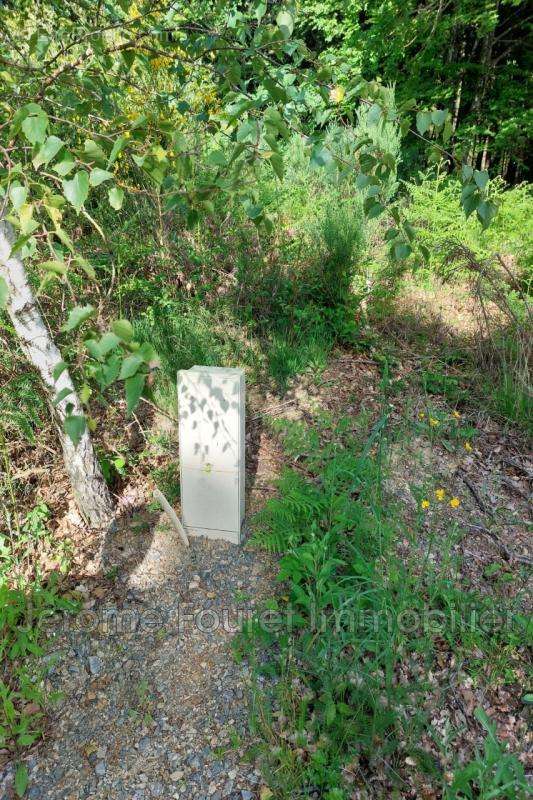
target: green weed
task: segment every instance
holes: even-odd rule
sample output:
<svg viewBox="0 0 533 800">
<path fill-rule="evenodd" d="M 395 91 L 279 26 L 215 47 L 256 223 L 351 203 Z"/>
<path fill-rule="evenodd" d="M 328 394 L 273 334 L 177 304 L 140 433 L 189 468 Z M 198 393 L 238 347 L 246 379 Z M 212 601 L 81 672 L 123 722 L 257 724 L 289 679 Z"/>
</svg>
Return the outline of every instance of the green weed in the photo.
<svg viewBox="0 0 533 800">
<path fill-rule="evenodd" d="M 292 423 L 279 423 L 285 447 L 299 468 L 285 471 L 279 482 L 279 496 L 269 501 L 257 518 L 252 544 L 281 554 L 278 578 L 281 585 L 280 596 L 247 625 L 239 641 L 240 653 L 251 660 L 254 679 L 252 729 L 264 742 L 262 754 L 266 780 L 281 799 L 307 795 L 313 791 L 340 798 L 347 797 L 345 777 L 348 772 L 363 781 L 367 772 L 384 763 L 390 765 L 387 778 L 400 786 L 407 757 L 431 782 L 440 778 L 432 756 L 419 745 L 427 721 L 423 709 L 431 667 L 439 642 L 447 641 L 467 670 L 469 655 L 475 647 L 493 653 L 525 639 L 519 618 L 508 631 L 479 627 L 479 614 L 496 611 L 493 601 L 462 589 L 451 545 L 462 535 L 458 526 L 451 526 L 446 541 L 429 539 L 426 555 L 414 554 L 412 560 L 398 557 L 396 544 L 405 534 L 400 509 L 385 497 L 384 482 L 388 470 L 387 419 L 385 414 L 368 430 L 366 422 L 354 427 L 353 419 L 341 419 L 336 425 L 325 417 L 312 428 Z M 434 563 L 437 551 L 440 559 L 438 570 Z"/>
<path fill-rule="evenodd" d="M 35 578 L 24 578 L 18 567 L 31 560 L 33 552 L 44 543 L 51 544 L 51 535 L 47 525 L 51 514 L 48 507 L 41 502 L 30 510 L 19 526 L 17 532 L 0 532 L 0 748 L 16 751 L 34 743 L 42 734 L 42 721 L 48 706 L 57 696 L 45 692 L 43 679 L 47 669 L 39 665 L 39 660 L 45 653 L 45 626 L 50 617 L 59 612 L 73 613 L 77 608 L 76 603 L 61 596 L 57 586 L 57 575 L 44 582 L 39 576 L 38 570 Z M 66 570 L 66 555 L 61 549 L 58 553 L 62 571 Z M 17 571 L 21 577 L 15 578 Z"/>
<path fill-rule="evenodd" d="M 464 766 L 457 766 L 450 785 L 445 786 L 444 793 L 445 800 L 490 800 L 494 798 L 503 798 L 507 800 L 525 800 L 529 788 L 523 766 L 515 755 L 509 753 L 496 737 L 496 726 L 492 723 L 483 709 L 479 708 L 473 713 L 486 732 L 486 736 L 483 751 L 478 753 L 474 759 Z"/>
</svg>

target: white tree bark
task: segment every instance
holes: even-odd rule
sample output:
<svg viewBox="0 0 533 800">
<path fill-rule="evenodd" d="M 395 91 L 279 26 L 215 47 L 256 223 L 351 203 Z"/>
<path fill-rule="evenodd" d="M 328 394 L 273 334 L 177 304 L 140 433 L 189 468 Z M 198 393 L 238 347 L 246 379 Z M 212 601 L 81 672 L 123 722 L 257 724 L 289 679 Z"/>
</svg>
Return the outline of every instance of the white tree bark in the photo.
<svg viewBox="0 0 533 800">
<path fill-rule="evenodd" d="M 54 381 L 53 368 L 62 361 L 60 352 L 54 343 L 42 317 L 30 287 L 22 259 L 16 254 L 11 257 L 11 249 L 15 238 L 12 226 L 0 215 L 0 275 L 6 281 L 9 291 L 6 309 L 18 337 L 21 348 L 29 361 L 40 373 L 49 403 L 56 422 L 63 453 L 65 467 L 69 477 L 77 507 L 88 525 L 94 528 L 108 527 L 113 521 L 113 503 L 95 454 L 89 433 L 86 429 L 76 447 L 64 431 L 63 424 L 66 416 L 68 403 L 72 405 L 71 414 L 83 415 L 82 407 L 67 369 Z M 57 394 L 66 388 L 72 391 L 54 407 L 52 403 Z"/>
</svg>

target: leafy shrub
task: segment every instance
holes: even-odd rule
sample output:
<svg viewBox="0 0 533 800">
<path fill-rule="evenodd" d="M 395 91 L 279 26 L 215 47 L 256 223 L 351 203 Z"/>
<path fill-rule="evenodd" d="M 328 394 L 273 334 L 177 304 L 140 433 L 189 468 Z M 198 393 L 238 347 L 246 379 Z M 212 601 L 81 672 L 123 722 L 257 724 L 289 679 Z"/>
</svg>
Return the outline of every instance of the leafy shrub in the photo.
<svg viewBox="0 0 533 800">
<path fill-rule="evenodd" d="M 531 185 L 523 184 L 507 190 L 502 181 L 494 180 L 494 189 L 499 207 L 498 214 L 488 229 L 484 232 L 472 215 L 468 220 L 457 206 L 457 193 L 460 189 L 457 180 L 444 174 L 428 172 L 420 175 L 418 181 L 406 184 L 409 198 L 409 214 L 412 224 L 419 228 L 420 241 L 428 247 L 430 252 L 429 267 L 442 273 L 449 262 L 451 243 L 458 242 L 470 249 L 477 259 L 486 259 L 496 253 L 509 254 L 517 261 L 519 277 L 526 283 L 530 282 L 533 253 L 533 232 L 529 223 L 532 212 Z"/>
<path fill-rule="evenodd" d="M 57 612 L 73 613 L 77 608 L 77 603 L 59 594 L 56 574 L 46 582 L 39 578 L 15 578 L 19 563 L 27 564 L 32 558 L 35 548 L 51 538 L 47 525 L 50 515 L 49 508 L 41 501 L 28 512 L 15 536 L 0 529 L 0 747 L 15 750 L 33 744 L 42 734 L 42 722 L 47 706 L 56 696 L 45 693 L 43 680 L 46 669 L 38 664 L 38 659 L 44 655 L 45 623 Z"/>
<path fill-rule="evenodd" d="M 355 760 L 361 773 L 384 761 L 393 765 L 390 776 L 393 781 L 407 758 L 431 779 L 439 777 L 432 756 L 419 745 L 426 722 L 423 709 L 427 689 L 426 672 L 408 674 L 405 666 L 422 656 L 426 671 L 430 671 L 437 641 L 446 640 L 459 651 L 465 646 L 496 650 L 501 641 L 521 636 L 518 622 L 511 632 L 468 631 L 472 612 L 488 611 L 487 600 L 462 590 L 450 580 L 446 568 L 434 569 L 426 555 L 427 569 L 420 571 L 419 553 L 411 560 L 400 557 L 394 543 L 404 534 L 396 507 L 384 499 L 383 482 L 387 474 L 385 415 L 366 434 L 366 423 L 355 430 L 352 418 L 333 424 L 326 417 L 311 429 L 295 423 L 279 423 L 277 427 L 284 436 L 284 445 L 299 467 L 285 472 L 279 482 L 279 496 L 269 501 L 257 517 L 252 544 L 281 554 L 278 578 L 282 585 L 281 596 L 268 604 L 267 612 L 278 615 L 274 625 L 264 624 L 259 614 L 246 626 L 240 641 L 241 653 L 250 657 L 255 681 L 252 726 L 264 743 L 262 751 L 266 779 L 281 799 L 309 795 L 312 790 L 327 797 L 347 798 L 344 776 Z M 431 611 L 440 615 L 437 626 L 420 621 Z M 419 625 L 412 624 L 413 614 L 418 615 Z M 402 625 L 404 613 L 412 623 Z"/>
<path fill-rule="evenodd" d="M 60 596 L 53 580 L 46 586 L 35 585 L 22 588 L 9 588 L 0 575 L 0 676 L 0 748 L 31 745 L 42 733 L 41 723 L 46 705 L 53 700 L 55 696 L 47 696 L 43 689 L 42 682 L 43 669 L 36 667 L 35 659 L 43 654 L 43 625 L 48 618 L 59 611 L 74 612 L 76 605 Z"/>
</svg>

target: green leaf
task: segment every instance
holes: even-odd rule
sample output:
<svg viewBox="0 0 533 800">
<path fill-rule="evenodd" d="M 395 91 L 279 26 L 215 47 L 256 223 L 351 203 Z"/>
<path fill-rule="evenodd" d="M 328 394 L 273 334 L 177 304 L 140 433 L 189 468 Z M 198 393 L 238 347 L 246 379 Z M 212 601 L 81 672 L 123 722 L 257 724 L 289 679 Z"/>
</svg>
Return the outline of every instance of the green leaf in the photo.
<svg viewBox="0 0 533 800">
<path fill-rule="evenodd" d="M 118 319 L 113 322 L 111 327 L 116 336 L 123 340 L 123 341 L 128 342 L 133 338 L 133 327 L 129 321 L 125 319 Z"/>
<path fill-rule="evenodd" d="M 259 219 L 262 215 L 264 210 L 263 206 L 254 204 L 249 200 L 244 203 L 244 207 L 247 215 L 250 219 L 254 220 Z"/>
<path fill-rule="evenodd" d="M 393 255 L 394 259 L 398 261 L 403 260 L 409 257 L 412 252 L 412 248 L 408 243 L 402 242 L 397 242 L 393 247 Z"/>
<path fill-rule="evenodd" d="M 462 169 L 462 173 L 463 179 L 468 181 L 472 178 L 473 174 L 473 169 L 470 165 L 466 164 L 463 164 Z"/>
<path fill-rule="evenodd" d="M 52 373 L 53 378 L 55 382 L 56 382 L 65 369 L 67 369 L 68 366 L 66 362 L 62 361 L 59 361 L 54 367 Z"/>
<path fill-rule="evenodd" d="M 84 152 L 88 159 L 102 165 L 106 164 L 107 156 L 103 150 L 95 141 L 91 139 L 86 139 L 84 145 Z"/>
<path fill-rule="evenodd" d="M 26 764 L 22 763 L 19 763 L 16 770 L 15 775 L 15 790 L 18 797 L 21 798 L 25 795 L 28 786 L 29 780 L 28 770 Z"/>
<path fill-rule="evenodd" d="M 257 0 L 254 4 L 254 15 L 259 23 L 267 11 L 267 4 L 266 0 Z"/>
<path fill-rule="evenodd" d="M 289 39 L 293 33 L 294 27 L 294 20 L 292 15 L 288 10 L 283 10 L 278 13 L 276 20 L 277 24 L 284 39 Z"/>
<path fill-rule="evenodd" d="M 22 123 L 22 129 L 28 141 L 32 144 L 39 144 L 45 141 L 48 124 L 48 116 L 42 111 L 37 115 L 31 115 L 26 117 Z"/>
<path fill-rule="evenodd" d="M 357 188 L 361 189 L 365 188 L 372 183 L 372 178 L 367 175 L 361 172 L 356 179 L 356 184 Z"/>
<path fill-rule="evenodd" d="M 448 116 L 448 110 L 436 110 L 431 113 L 431 120 L 436 126 L 440 128 L 445 122 Z"/>
<path fill-rule="evenodd" d="M 378 202 L 371 207 L 367 213 L 368 218 L 371 219 L 375 218 L 382 214 L 385 210 L 383 205 Z"/>
<path fill-rule="evenodd" d="M 481 201 L 477 206 L 476 212 L 479 219 L 482 224 L 483 229 L 488 228 L 492 220 L 496 215 L 498 210 L 497 206 L 491 201 Z"/>
<path fill-rule="evenodd" d="M 484 190 L 489 180 L 489 173 L 486 171 L 481 171 L 475 170 L 473 174 L 475 182 L 478 187 L 482 192 Z"/>
<path fill-rule="evenodd" d="M 502 568 L 501 564 L 497 562 L 493 562 L 486 567 L 483 571 L 484 578 L 489 578 L 495 575 L 500 572 Z"/>
<path fill-rule="evenodd" d="M 64 423 L 64 430 L 76 447 L 78 445 L 86 428 L 86 418 L 82 415 L 71 415 L 66 416 Z"/>
<path fill-rule="evenodd" d="M 225 153 L 221 150 L 215 150 L 210 153 L 207 157 L 208 163 L 213 166 L 226 166 L 226 158 Z"/>
<path fill-rule="evenodd" d="M 95 270 L 89 262 L 84 257 L 79 254 L 75 254 L 74 258 L 75 260 L 87 275 L 89 278 L 93 279 L 97 276 Z"/>
<path fill-rule="evenodd" d="M 82 170 L 77 172 L 71 180 L 63 180 L 63 193 L 66 198 L 76 210 L 79 213 L 88 195 L 89 189 L 89 178 L 87 172 Z"/>
<path fill-rule="evenodd" d="M 85 306 L 77 306 L 70 311 L 67 321 L 61 330 L 68 332 L 77 328 L 87 320 L 95 315 L 95 308 L 91 305 L 87 305 Z"/>
<path fill-rule="evenodd" d="M 488 733 L 493 733 L 493 725 L 490 719 L 484 710 L 480 706 L 474 710 L 474 715 L 477 720 Z"/>
<path fill-rule="evenodd" d="M 416 119 L 416 125 L 418 132 L 423 136 L 429 128 L 431 124 L 432 118 L 431 112 L 427 111 L 417 112 Z"/>
<path fill-rule="evenodd" d="M 405 232 L 410 242 L 413 242 L 416 237 L 416 229 L 410 224 L 411 223 L 405 222 L 403 227 L 404 227 Z"/>
<path fill-rule="evenodd" d="M 120 55 L 125 64 L 128 71 L 130 70 L 136 56 L 135 50 L 123 50 Z"/>
<path fill-rule="evenodd" d="M 359 160 L 360 165 L 363 172 L 370 172 L 377 162 L 376 158 L 368 153 L 361 153 Z"/>
<path fill-rule="evenodd" d="M 62 160 L 52 167 L 53 171 L 57 173 L 60 177 L 64 177 L 72 171 L 76 165 L 76 162 L 72 154 L 67 152 L 62 159 Z"/>
<path fill-rule="evenodd" d="M 29 733 L 25 733 L 27 734 L 22 734 L 17 737 L 17 744 L 26 747 L 34 743 L 40 734 L 35 733 L 33 734 Z"/>
<path fill-rule="evenodd" d="M 533 693 L 527 693 L 522 698 L 522 702 L 525 704 L 529 704 L 527 705 L 533 704 Z"/>
<path fill-rule="evenodd" d="M 28 194 L 28 189 L 24 186 L 14 186 L 12 185 L 9 192 L 9 195 L 15 211 L 19 210 L 25 202 Z"/>
<path fill-rule="evenodd" d="M 91 186 L 96 187 L 105 181 L 114 178 L 113 173 L 95 166 L 90 173 L 89 182 Z"/>
<path fill-rule="evenodd" d="M 142 394 L 146 378 L 145 374 L 139 373 L 126 379 L 125 384 L 125 388 L 127 407 L 127 413 L 131 414 L 137 405 Z"/>
<path fill-rule="evenodd" d="M 125 147 L 128 140 L 128 137 L 121 135 L 116 140 L 111 151 L 107 164 L 108 169 L 115 161 L 117 157 L 121 151 Z"/>
<path fill-rule="evenodd" d="M 145 363 L 151 366 L 159 365 L 160 361 L 159 357 L 155 349 L 152 344 L 146 342 L 139 348 L 138 353 L 143 359 Z"/>
<path fill-rule="evenodd" d="M 60 404 L 62 400 L 63 400 L 73 392 L 73 389 L 68 387 L 64 387 L 56 396 L 52 402 L 52 405 L 55 407 Z"/>
<path fill-rule="evenodd" d="M 56 136 L 52 135 L 47 137 L 46 141 L 41 146 L 32 160 L 33 165 L 36 169 L 43 165 L 47 165 L 57 154 L 64 144 L 62 140 Z"/>
<path fill-rule="evenodd" d="M 29 42 L 29 50 L 31 54 L 35 54 L 38 60 L 42 60 L 46 54 L 50 44 L 50 38 L 45 34 L 37 30 L 31 35 Z"/>
<path fill-rule="evenodd" d="M 115 333 L 111 332 L 106 332 L 101 338 L 98 344 L 98 348 L 101 356 L 105 356 L 119 344 L 121 340 Z"/>
<path fill-rule="evenodd" d="M 374 218 L 380 215 L 384 210 L 383 205 L 377 201 L 374 196 L 369 196 L 364 202 L 363 206 L 366 216 L 370 219 Z"/>
<path fill-rule="evenodd" d="M 135 375 L 141 365 L 144 361 L 143 357 L 136 353 L 125 358 L 122 364 L 119 375 L 119 380 L 125 380 Z"/>
<path fill-rule="evenodd" d="M 49 260 L 41 263 L 39 266 L 43 270 L 54 273 L 60 275 L 65 275 L 67 272 L 67 268 L 66 264 L 62 261 L 56 260 Z"/>
<path fill-rule="evenodd" d="M 257 125 L 255 121 L 251 120 L 247 120 L 240 125 L 237 132 L 236 137 L 237 142 L 243 142 L 251 138 L 253 139 L 257 137 Z"/>
<path fill-rule="evenodd" d="M 99 342 L 93 338 L 89 338 L 84 340 L 85 346 L 91 356 L 96 359 L 101 359 L 101 354 L 99 346 Z"/>
<path fill-rule="evenodd" d="M 467 218 L 471 215 L 473 211 L 477 209 L 477 208 L 480 203 L 480 199 L 479 194 L 476 192 L 462 199 L 462 204 L 465 214 Z"/>
<path fill-rule="evenodd" d="M 270 162 L 276 174 L 281 181 L 284 176 L 284 170 L 283 157 L 277 153 L 273 153 L 270 157 Z"/>
<path fill-rule="evenodd" d="M 7 305 L 7 302 L 9 294 L 9 289 L 7 283 L 4 278 L 0 276 L 0 309 L 5 309 Z"/>
<path fill-rule="evenodd" d="M 112 208 L 119 211 L 122 206 L 124 198 L 124 193 L 122 189 L 118 187 L 114 186 L 109 190 L 108 195 L 109 202 Z"/>
</svg>

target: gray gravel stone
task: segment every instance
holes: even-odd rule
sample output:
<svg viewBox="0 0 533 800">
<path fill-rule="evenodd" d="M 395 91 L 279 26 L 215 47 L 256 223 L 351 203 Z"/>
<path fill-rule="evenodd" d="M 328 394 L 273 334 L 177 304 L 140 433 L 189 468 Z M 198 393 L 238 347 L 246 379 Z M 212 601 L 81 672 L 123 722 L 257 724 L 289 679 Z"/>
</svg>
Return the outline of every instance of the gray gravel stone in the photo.
<svg viewBox="0 0 533 800">
<path fill-rule="evenodd" d="M 114 596 L 105 597 L 93 607 L 99 619 L 115 620 L 111 631 L 77 625 L 75 617 L 58 623 L 53 652 L 59 655 L 53 675 L 46 678 L 50 686 L 63 692 L 47 739 L 34 754 L 36 761 L 28 797 L 37 800 L 152 800 L 203 800 L 240 800 L 251 797 L 250 763 L 240 763 L 239 754 L 232 745 L 235 730 L 246 742 L 248 681 L 247 667 L 236 663 L 231 652 L 232 631 L 222 626 L 206 634 L 194 622 L 194 613 L 209 607 L 229 614 L 230 624 L 246 604 L 235 602 L 236 589 L 253 586 L 254 601 L 258 604 L 272 593 L 272 568 L 266 555 L 248 552 L 225 543 L 194 539 L 186 554 L 167 528 L 133 536 L 129 524 L 111 537 L 106 557 L 113 564 L 121 564 L 120 547 L 130 548 L 130 561 L 122 567 L 126 579 L 114 582 Z M 159 549 L 158 559 L 149 554 L 155 543 Z M 188 586 L 199 579 L 199 588 L 189 592 Z M 0 798 L 8 786 L 0 781 Z M 123 604 L 127 594 L 136 601 Z"/>
<path fill-rule="evenodd" d="M 99 676 L 103 669 L 103 662 L 101 658 L 97 656 L 91 656 L 88 658 L 89 672 L 94 676 Z"/>
<path fill-rule="evenodd" d="M 96 764 L 95 771 L 96 774 L 101 777 L 105 775 L 107 770 L 106 763 L 102 761 L 101 761 Z"/>
</svg>

